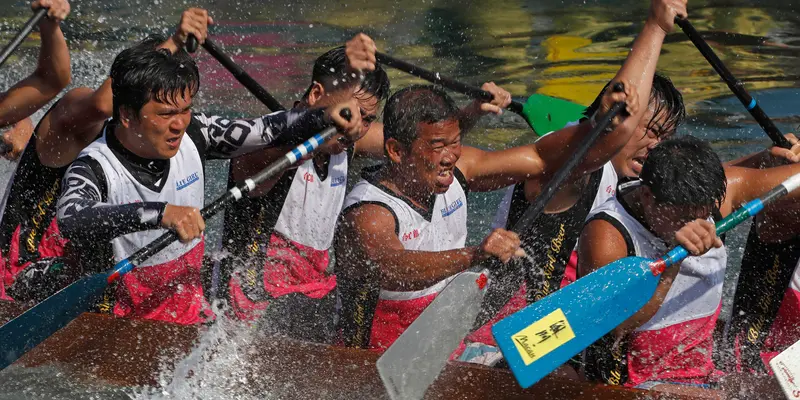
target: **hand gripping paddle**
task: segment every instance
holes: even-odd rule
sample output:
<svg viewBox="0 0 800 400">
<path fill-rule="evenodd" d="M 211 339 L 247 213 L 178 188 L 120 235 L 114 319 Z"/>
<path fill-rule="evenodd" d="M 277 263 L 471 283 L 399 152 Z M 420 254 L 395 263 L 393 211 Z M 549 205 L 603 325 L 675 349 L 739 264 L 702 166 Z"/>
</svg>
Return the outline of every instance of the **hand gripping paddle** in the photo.
<svg viewBox="0 0 800 400">
<path fill-rule="evenodd" d="M 109 271 L 80 279 L 0 327 L 0 371 L 11 364 L 24 354 L 77 317 L 100 299 L 107 285 L 135 268 L 139 264 L 168 246 L 179 237 L 172 231 L 168 231 L 161 236 L 126 259 L 119 262 Z M 206 220 L 229 205 L 240 199 L 259 184 L 277 175 L 317 148 L 337 132 L 336 127 L 331 127 L 310 138 L 253 176 L 245 180 L 243 184 L 233 188 L 201 210 L 202 217 Z M 344 118 L 350 119 L 350 111 L 346 109 L 341 112 Z"/>
<path fill-rule="evenodd" d="M 439 293 L 434 300 L 388 349 L 378 360 L 377 369 L 392 400 L 421 399 L 444 367 L 450 355 L 462 340 L 470 331 L 481 309 L 489 268 L 486 264 L 480 272 L 462 272 Z M 583 158 L 594 143 L 609 126 L 616 115 L 624 110 L 625 104 L 621 102 L 615 104 L 599 121 L 576 150 L 554 175 L 534 202 L 528 208 L 514 227 L 515 232 L 523 230 L 537 218 L 559 187 Z M 622 84 L 617 84 L 614 91 L 623 91 Z"/>
<path fill-rule="evenodd" d="M 678 246 L 656 261 L 640 257 L 626 257 L 605 266 L 535 303 L 496 323 L 492 328 L 493 335 L 518 382 L 524 389 L 532 385 L 633 315 L 652 298 L 664 268 L 679 264 L 689 253 L 682 247 Z M 800 173 L 788 179 L 759 199 L 752 200 L 715 225 L 717 235 L 723 234 L 763 209 L 766 204 L 787 194 L 800 186 Z"/>
</svg>

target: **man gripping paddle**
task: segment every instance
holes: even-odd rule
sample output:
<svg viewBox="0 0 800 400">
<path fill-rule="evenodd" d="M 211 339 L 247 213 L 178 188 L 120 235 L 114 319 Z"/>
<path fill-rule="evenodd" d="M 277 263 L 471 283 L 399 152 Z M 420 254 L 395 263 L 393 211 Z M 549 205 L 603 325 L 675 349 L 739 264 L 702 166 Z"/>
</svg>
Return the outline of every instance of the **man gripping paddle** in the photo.
<svg viewBox="0 0 800 400">
<path fill-rule="evenodd" d="M 0 249 L 5 257 L 4 268 L 0 269 L 4 276 L 3 285 L 0 289 L 0 297 L 7 300 L 36 301 L 44 299 L 48 294 L 65 285 L 73 279 L 63 268 L 63 252 L 66 241 L 60 234 L 56 222 L 56 202 L 61 189 L 61 180 L 68 166 L 78 155 L 82 149 L 97 139 L 105 123 L 112 115 L 112 103 L 111 80 L 107 79 L 97 90 L 85 87 L 76 88 L 69 91 L 46 112 L 35 129 L 35 140 L 30 140 L 11 180 L 4 210 L 14 210 L 4 214 L 0 224 Z M 189 9 L 183 13 L 175 33 L 168 39 L 153 37 L 147 39 L 132 47 L 142 49 L 165 48 L 175 52 L 190 33 L 203 37 L 207 24 L 212 21 L 203 10 Z"/>
<path fill-rule="evenodd" d="M 513 182 L 537 176 L 544 181 L 571 155 L 567 149 L 574 148 L 592 128 L 591 121 L 559 131 L 542 139 L 535 144 L 501 151 L 490 152 L 460 145 L 471 121 L 462 124 L 461 113 L 447 94 L 432 86 L 413 86 L 395 93 L 387 102 L 384 112 L 384 130 L 386 165 L 376 170 L 365 171 L 364 177 L 347 197 L 337 238 L 336 253 L 341 262 L 337 268 L 339 289 L 343 306 L 341 315 L 345 345 L 385 350 L 408 327 L 454 275 L 489 257 L 495 257 L 504 263 L 521 254 L 518 235 L 502 229 L 494 230 L 480 246 L 466 247 L 467 192 L 494 190 Z M 582 171 L 595 169 L 628 140 L 633 126 L 616 118 L 617 129 L 602 138 L 578 169 Z M 624 93 L 608 92 L 602 104 L 605 112 L 617 101 L 627 101 L 629 113 L 636 115 L 638 108 L 637 88 L 627 85 Z M 495 91 L 492 105 L 505 108 L 510 99 L 492 85 L 485 85 L 483 89 Z"/>
<path fill-rule="evenodd" d="M 113 118 L 105 124 L 100 138 L 83 150 L 64 176 L 62 193 L 58 205 L 58 220 L 64 236 L 70 240 L 68 251 L 73 265 L 89 272 L 102 270 L 127 257 L 162 234 L 164 229 L 173 230 L 180 239 L 122 278 L 115 286 L 113 311 L 115 315 L 186 324 L 202 322 L 208 310 L 199 279 L 204 246 L 202 236 L 205 224 L 199 212 L 203 205 L 205 180 L 204 167 L 206 159 L 229 158 L 270 145 L 297 144 L 333 123 L 338 126 L 349 140 L 356 140 L 364 133 L 355 101 L 341 103 L 325 109 L 294 110 L 276 113 L 249 120 L 238 120 L 192 113 L 192 101 L 200 87 L 197 65 L 183 48 L 173 51 L 143 46 L 122 51 L 111 67 L 111 86 L 113 97 Z M 349 122 L 338 114 L 347 107 L 353 115 Z"/>
<path fill-rule="evenodd" d="M 707 384 L 714 381 L 716 374 L 712 358 L 713 346 L 713 333 L 719 313 L 727 259 L 726 250 L 714 237 L 711 222 L 718 221 L 740 205 L 758 197 L 800 171 L 800 163 L 761 170 L 724 165 L 706 143 L 691 137 L 663 141 L 649 153 L 639 180 L 619 185 L 616 198 L 611 198 L 591 212 L 578 243 L 578 275 L 583 276 L 614 261 L 632 255 L 655 258 L 670 246 L 675 233 L 684 225 L 698 219 L 682 242 L 693 256 L 683 261 L 679 268 L 668 269 L 663 275 L 653 298 L 636 314 L 587 350 L 587 377 L 611 383 L 650 388 L 660 382 L 675 382 L 688 384 Z M 797 200 L 798 193 L 794 192 L 768 205 L 767 209 L 779 210 Z M 720 247 L 701 255 L 702 249 Z"/>
<path fill-rule="evenodd" d="M 357 101 L 366 135 L 354 142 L 341 138 L 324 143 L 311 157 L 260 188 L 248 199 L 243 199 L 226 212 L 224 243 L 226 249 L 234 255 L 222 261 L 224 270 L 236 269 L 230 284 L 230 300 L 234 312 L 239 318 L 254 319 L 260 313 L 265 319 L 261 325 L 274 333 L 316 342 L 330 342 L 334 335 L 335 295 L 336 276 L 329 273 L 329 253 L 337 220 L 345 197 L 348 169 L 355 156 L 379 158 L 383 155 L 383 139 L 382 124 L 374 123 L 381 104 L 389 95 L 389 79 L 383 69 L 374 63 L 374 42 L 364 34 L 359 34 L 343 46 L 329 50 L 315 61 L 312 73 L 312 81 L 303 97 L 292 109 L 299 110 L 327 106 L 343 101 Z M 233 161 L 233 177 L 238 180 L 250 175 L 283 154 L 287 149 L 271 148 L 242 156 Z M 372 64 L 367 56 L 372 53 Z"/>
</svg>

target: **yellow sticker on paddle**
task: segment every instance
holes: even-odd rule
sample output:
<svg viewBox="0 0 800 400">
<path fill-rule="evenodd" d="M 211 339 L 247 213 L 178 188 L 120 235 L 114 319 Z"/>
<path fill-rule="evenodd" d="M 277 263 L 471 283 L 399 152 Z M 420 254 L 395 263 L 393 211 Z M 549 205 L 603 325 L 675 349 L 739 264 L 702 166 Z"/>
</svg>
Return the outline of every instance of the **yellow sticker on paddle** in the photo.
<svg viewBox="0 0 800 400">
<path fill-rule="evenodd" d="M 512 339 L 526 366 L 527 366 L 574 338 L 575 335 L 563 311 L 559 308 L 546 316 L 513 335 Z"/>
</svg>

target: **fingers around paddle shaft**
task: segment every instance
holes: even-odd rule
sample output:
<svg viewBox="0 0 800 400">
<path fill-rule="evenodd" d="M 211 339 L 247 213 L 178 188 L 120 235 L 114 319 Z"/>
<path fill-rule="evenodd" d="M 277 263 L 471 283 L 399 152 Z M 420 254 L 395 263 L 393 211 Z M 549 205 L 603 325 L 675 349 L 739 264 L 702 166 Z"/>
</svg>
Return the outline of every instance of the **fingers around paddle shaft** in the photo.
<svg viewBox="0 0 800 400">
<path fill-rule="evenodd" d="M 194 35 L 189 35 L 186 42 L 186 50 L 190 53 L 194 53 L 198 50 L 199 43 L 197 39 Z"/>
</svg>

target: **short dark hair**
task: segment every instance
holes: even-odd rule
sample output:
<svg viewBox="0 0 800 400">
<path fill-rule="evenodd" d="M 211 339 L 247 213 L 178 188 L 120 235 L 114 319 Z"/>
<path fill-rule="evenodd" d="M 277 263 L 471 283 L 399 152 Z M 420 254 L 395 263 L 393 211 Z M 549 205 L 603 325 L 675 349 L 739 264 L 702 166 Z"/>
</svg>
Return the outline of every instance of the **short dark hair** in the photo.
<svg viewBox="0 0 800 400">
<path fill-rule="evenodd" d="M 316 59 L 312 72 L 312 83 L 308 88 L 302 98 L 306 100 L 310 93 L 314 82 L 318 82 L 328 91 L 332 91 L 338 88 L 344 88 L 351 87 L 352 84 L 359 82 L 358 77 L 351 75 L 344 46 L 339 46 L 328 51 Z M 363 71 L 363 79 L 360 83 L 360 90 L 373 96 L 380 101 L 386 100 L 389 96 L 390 82 L 387 74 L 380 64 L 376 64 L 374 71 Z"/>
<path fill-rule="evenodd" d="M 708 143 L 689 135 L 663 141 L 650 151 L 642 169 L 640 176 L 642 183 L 650 188 L 657 203 L 683 206 L 714 207 L 719 208 L 725 198 L 727 181 L 721 160 Z"/>
<path fill-rule="evenodd" d="M 656 73 L 653 79 L 649 101 L 649 105 L 654 105 L 654 111 L 653 116 L 646 127 L 651 128 L 660 117 L 665 116 L 664 125 L 654 131 L 670 136 L 675 133 L 678 127 L 684 123 L 686 118 L 686 112 L 681 93 L 675 87 L 670 79 L 662 74 Z M 597 98 L 594 101 L 584 112 L 584 116 L 589 117 L 597 111 L 601 104 L 602 98 L 610 83 L 610 81 L 601 91 Z"/>
<path fill-rule="evenodd" d="M 428 85 L 412 85 L 396 92 L 390 97 L 385 106 L 383 114 L 384 130 L 384 140 L 394 139 L 405 145 L 410 145 L 418 136 L 418 124 L 423 123 L 433 123 L 451 120 L 461 121 L 461 111 L 444 90 L 436 86 Z"/>
<path fill-rule="evenodd" d="M 191 56 L 182 48 L 173 53 L 166 49 L 160 49 L 156 47 L 165 41 L 164 37 L 152 36 L 119 53 L 112 64 L 110 75 L 112 82 L 113 110 L 113 116 L 115 120 L 119 120 L 119 110 L 123 107 L 130 109 L 137 115 L 145 104 L 151 100 L 163 103 L 175 104 L 178 98 L 188 90 L 193 97 L 199 89 L 199 74 L 197 66 Z"/>
</svg>

